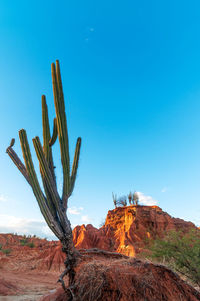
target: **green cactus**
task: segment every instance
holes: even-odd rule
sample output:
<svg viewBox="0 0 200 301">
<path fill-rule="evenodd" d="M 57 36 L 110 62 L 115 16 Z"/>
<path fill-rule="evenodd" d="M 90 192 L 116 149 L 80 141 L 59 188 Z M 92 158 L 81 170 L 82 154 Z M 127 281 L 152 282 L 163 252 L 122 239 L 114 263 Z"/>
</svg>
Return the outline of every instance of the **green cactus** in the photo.
<svg viewBox="0 0 200 301">
<path fill-rule="evenodd" d="M 59 279 L 65 289 L 63 278 L 66 274 L 69 274 L 70 284 L 72 285 L 75 273 L 74 268 L 78 253 L 74 248 L 71 225 L 66 213 L 67 212 L 68 200 L 72 193 L 74 188 L 77 173 L 81 143 L 81 138 L 77 138 L 75 153 L 72 168 L 70 171 L 70 162 L 67 123 L 65 111 L 65 106 L 59 63 L 57 60 L 56 65 L 52 62 L 52 76 L 54 100 L 56 115 L 54 122 L 53 135 L 50 134 L 50 129 L 47 105 L 45 95 L 42 96 L 42 115 L 43 137 L 43 148 L 42 146 L 39 137 L 33 138 L 33 143 L 38 160 L 44 189 L 44 194 L 40 187 L 33 163 L 27 138 L 26 131 L 23 129 L 19 131 L 19 136 L 25 165 L 22 162 L 15 152 L 13 148 L 15 141 L 13 138 L 10 144 L 6 151 L 14 163 L 23 175 L 31 187 L 36 198 L 41 211 L 49 227 L 62 243 L 63 250 L 67 256 L 65 263 L 66 269 L 62 274 Z M 55 169 L 53 161 L 52 148 L 57 138 L 58 138 L 60 146 L 61 160 L 63 172 L 63 189 L 62 196 L 59 196 L 56 183 Z"/>
</svg>

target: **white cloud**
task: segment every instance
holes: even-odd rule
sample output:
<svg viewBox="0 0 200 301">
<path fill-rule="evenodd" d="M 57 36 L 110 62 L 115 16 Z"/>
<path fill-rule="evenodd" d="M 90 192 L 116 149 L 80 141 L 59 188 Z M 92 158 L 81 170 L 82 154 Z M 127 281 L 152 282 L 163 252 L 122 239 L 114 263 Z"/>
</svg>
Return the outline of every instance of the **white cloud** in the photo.
<svg viewBox="0 0 200 301">
<path fill-rule="evenodd" d="M 0 233 L 13 233 L 31 235 L 35 235 L 39 237 L 45 237 L 49 239 L 57 239 L 48 227 L 45 221 L 38 220 L 26 219 L 8 215 L 0 215 Z"/>
<path fill-rule="evenodd" d="M 80 215 L 82 210 L 83 210 L 83 207 L 75 208 L 77 207 L 70 207 L 72 208 L 68 208 L 68 210 L 69 214 L 76 215 Z"/>
<path fill-rule="evenodd" d="M 145 194 L 141 192 L 137 192 L 137 193 L 139 197 L 139 202 L 145 205 L 150 206 L 156 205 L 158 201 L 153 199 L 151 196 L 145 195 Z"/>
<path fill-rule="evenodd" d="M 0 194 L 0 202 L 7 202 L 8 200 L 8 198 L 4 195 Z"/>
<path fill-rule="evenodd" d="M 89 215 L 84 215 L 82 216 L 81 217 L 81 221 L 87 224 L 88 224 L 92 221 L 91 220 L 88 216 Z"/>
</svg>

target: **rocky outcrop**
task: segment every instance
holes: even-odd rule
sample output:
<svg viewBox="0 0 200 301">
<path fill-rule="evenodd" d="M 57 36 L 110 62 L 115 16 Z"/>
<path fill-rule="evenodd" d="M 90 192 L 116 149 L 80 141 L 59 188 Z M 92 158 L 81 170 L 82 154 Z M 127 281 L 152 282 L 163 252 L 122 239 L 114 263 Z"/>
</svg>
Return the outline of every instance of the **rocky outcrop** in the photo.
<svg viewBox="0 0 200 301">
<path fill-rule="evenodd" d="M 73 231 L 73 235 L 75 246 L 80 249 L 81 255 L 77 264 L 76 285 L 75 291 L 77 296 L 77 300 L 105 300 L 110 301 L 119 300 L 152 301 L 157 300 L 184 301 L 189 300 L 193 301 L 200 300 L 199 293 L 180 279 L 177 275 L 165 267 L 146 262 L 141 261 L 133 257 L 144 248 L 146 239 L 151 239 L 164 236 L 170 230 L 182 230 L 186 232 L 192 228 L 196 228 L 194 224 L 179 219 L 173 218 L 156 206 L 128 206 L 117 208 L 108 212 L 105 225 L 98 229 L 90 225 L 77 226 Z M 23 294 L 27 292 L 27 288 L 42 286 L 41 290 L 47 292 L 46 288 L 46 281 L 52 280 L 48 284 L 48 288 L 53 288 L 60 272 L 64 270 L 64 265 L 65 255 L 62 251 L 60 242 L 56 241 L 51 242 L 34 237 L 25 238 L 26 237 L 10 234 L 0 234 L 0 242 L 3 250 L 10 249 L 10 254 L 5 254 L 0 250 L 0 295 L 13 294 Z M 54 294 L 46 297 L 45 301 L 50 300 L 63 301 L 68 299 L 61 289 Z M 23 245 L 24 238 L 33 244 L 31 248 L 28 244 Z M 24 285 L 20 284 L 23 279 Z M 129 258 L 124 255 L 133 256 Z M 114 253 L 106 252 L 110 251 Z"/>
<path fill-rule="evenodd" d="M 135 256 L 144 246 L 147 239 L 165 236 L 163 235 L 170 230 L 180 231 L 181 230 L 186 232 L 192 228 L 196 228 L 193 223 L 184 221 L 184 220 L 172 217 L 157 206 L 133 206 L 121 207 L 117 208 L 108 212 L 104 226 L 99 229 L 96 228 L 91 225 L 87 225 L 77 226 L 73 231 L 74 243 L 76 247 L 80 249 L 83 248 L 89 249 L 90 248 L 96 248 L 113 251 L 130 256 Z"/>
<path fill-rule="evenodd" d="M 44 239 L 40 239 L 36 237 L 27 237 L 19 235 L 9 234 L 0 234 L 0 243 L 2 247 L 2 250 L 0 250 L 0 269 L 12 271 L 31 271 L 35 270 L 42 271 L 53 271 L 51 272 L 61 271 L 64 267 L 65 254 L 61 251 L 61 244 L 57 241 L 48 241 Z M 7 249 L 11 252 L 6 255 L 3 251 Z M 32 243 L 32 245 L 29 244 Z"/>
<path fill-rule="evenodd" d="M 187 231 L 195 226 L 190 222 L 186 222 L 180 219 L 173 218 L 157 206 L 128 206 L 126 207 L 119 207 L 108 212 L 104 227 L 98 229 L 90 225 L 84 225 L 75 227 L 73 231 L 73 235 L 75 246 L 79 249 L 87 249 L 96 248 L 123 254 L 130 256 L 134 256 L 144 248 L 146 239 L 160 237 L 170 230 L 180 230 Z M 6 269 L 12 271 L 16 270 L 21 271 L 31 271 L 35 270 L 42 271 L 50 271 L 54 272 L 63 270 L 65 255 L 62 251 L 61 244 L 57 241 L 49 241 L 35 237 L 26 238 L 28 243 L 32 242 L 34 247 L 32 249 L 27 245 L 20 244 L 25 238 L 21 236 L 10 234 L 0 234 L 0 243 L 3 249 L 11 249 L 9 256 L 0 251 L 0 269 Z"/>
<path fill-rule="evenodd" d="M 66 258 L 66 254 L 62 252 L 62 248 L 60 242 L 58 245 L 52 246 L 47 249 L 43 252 L 37 257 L 34 259 L 35 264 L 33 264 L 34 269 L 40 270 L 43 271 L 63 271 L 65 267 L 64 264 L 64 262 Z"/>
<path fill-rule="evenodd" d="M 13 295 L 20 293 L 20 289 L 16 286 L 17 285 L 13 283 L 4 279 L 5 278 L 0 277 L 0 296 L 4 296 Z"/>
</svg>

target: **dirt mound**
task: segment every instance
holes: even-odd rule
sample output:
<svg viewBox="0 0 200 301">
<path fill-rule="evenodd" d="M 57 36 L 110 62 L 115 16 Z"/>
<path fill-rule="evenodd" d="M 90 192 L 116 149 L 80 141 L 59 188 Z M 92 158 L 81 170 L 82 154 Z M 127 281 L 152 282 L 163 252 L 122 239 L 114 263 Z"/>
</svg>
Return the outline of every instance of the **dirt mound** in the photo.
<svg viewBox="0 0 200 301">
<path fill-rule="evenodd" d="M 75 227 L 73 231 L 74 245 L 75 243 L 76 248 L 97 248 L 105 250 L 113 251 L 130 256 L 134 256 L 141 251 L 145 244 L 145 240 L 150 238 L 152 239 L 163 236 L 170 230 L 180 231 L 179 230 L 187 231 L 192 228 L 196 228 L 194 224 L 177 218 L 172 217 L 157 206 L 137 206 L 133 205 L 131 206 L 117 208 L 108 212 L 105 225 L 99 229 L 97 229 L 91 225 L 84 225 Z"/>
<path fill-rule="evenodd" d="M 133 301 L 156 301 L 160 300 L 167 301 L 195 301 L 200 300 L 200 294 L 193 288 L 185 282 L 176 274 L 164 266 L 159 265 L 155 265 L 149 262 L 144 262 L 134 258 L 123 256 L 119 257 L 112 255 L 100 253 L 95 253 L 85 251 L 85 260 L 80 263 L 77 268 L 77 272 L 75 280 L 75 286 L 74 293 L 78 301 L 99 301 L 103 300 L 108 301 Z M 41 301 L 68 301 L 69 299 L 61 288 L 54 293 L 42 298 Z"/>
</svg>

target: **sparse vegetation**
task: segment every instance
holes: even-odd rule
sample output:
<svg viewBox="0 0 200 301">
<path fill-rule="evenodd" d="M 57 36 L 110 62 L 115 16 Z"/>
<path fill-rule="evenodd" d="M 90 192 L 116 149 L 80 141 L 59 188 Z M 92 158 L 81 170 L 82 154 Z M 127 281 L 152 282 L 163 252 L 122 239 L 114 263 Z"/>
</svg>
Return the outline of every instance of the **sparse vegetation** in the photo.
<svg viewBox="0 0 200 301">
<path fill-rule="evenodd" d="M 139 196 L 137 192 L 135 191 L 133 195 L 133 199 L 132 197 L 133 201 L 133 204 L 138 205 L 139 203 Z"/>
<path fill-rule="evenodd" d="M 76 263 L 76 259 L 78 255 L 78 251 L 74 248 L 71 225 L 66 213 L 68 205 L 68 200 L 72 193 L 74 188 L 77 173 L 81 143 L 81 137 L 77 139 L 74 158 L 71 170 L 70 169 L 70 165 L 69 146 L 67 124 L 64 99 L 59 62 L 56 60 L 56 65 L 52 63 L 52 76 L 54 100 L 56 115 L 53 126 L 53 133 L 51 136 L 46 98 L 43 94 L 42 99 L 42 114 L 43 136 L 43 148 L 37 135 L 33 140 L 34 147 L 39 163 L 40 169 L 45 195 L 41 188 L 37 177 L 32 158 L 26 132 L 24 129 L 19 131 L 19 135 L 25 166 L 13 149 L 15 139 L 12 139 L 10 145 L 7 149 L 8 154 L 14 163 L 23 175 L 32 189 L 45 220 L 52 231 L 62 243 L 63 250 L 66 254 L 66 259 L 65 261 L 66 269 L 62 274 L 59 279 L 62 284 L 64 289 L 66 289 L 64 284 L 63 277 L 68 274 L 69 276 L 69 285 L 72 286 L 73 284 L 75 273 L 74 267 Z M 61 158 L 63 173 L 63 187 L 62 196 L 58 194 L 55 172 L 55 167 L 53 161 L 52 147 L 58 138 L 59 141 Z"/>
<path fill-rule="evenodd" d="M 27 246 L 31 248 L 34 248 L 35 246 L 35 244 L 31 241 L 29 241 L 31 237 L 27 237 L 29 238 L 21 239 L 20 241 L 20 245 L 23 246 Z"/>
<path fill-rule="evenodd" d="M 156 239 L 153 243 L 149 248 L 151 253 L 152 254 L 147 256 L 152 259 L 160 262 L 167 265 L 174 270 L 185 276 L 192 281 L 192 282 L 200 287 L 200 230 L 192 230 L 185 234 L 181 232 L 177 232 L 173 231 L 169 232 L 164 239 Z"/>
<path fill-rule="evenodd" d="M 28 241 L 26 238 L 25 239 L 21 239 L 20 241 L 20 245 L 23 246 L 27 245 Z"/>
<path fill-rule="evenodd" d="M 127 200 L 126 196 L 122 196 L 118 198 L 117 201 L 117 205 L 120 206 L 127 206 Z"/>
<path fill-rule="evenodd" d="M 135 191 L 134 193 L 130 192 L 126 198 L 126 196 L 122 196 L 118 198 L 116 194 L 112 193 L 113 202 L 115 206 L 115 208 L 119 207 L 120 206 L 127 206 L 127 198 L 128 198 L 129 204 L 130 205 L 136 205 L 136 207 L 139 203 L 139 196 L 137 192 Z"/>
<path fill-rule="evenodd" d="M 29 242 L 28 244 L 27 242 L 27 246 L 31 248 L 34 248 L 35 246 L 36 245 L 32 242 Z"/>
<path fill-rule="evenodd" d="M 11 249 L 1 249 L 0 251 L 6 255 L 9 255 L 11 253 Z"/>
</svg>

